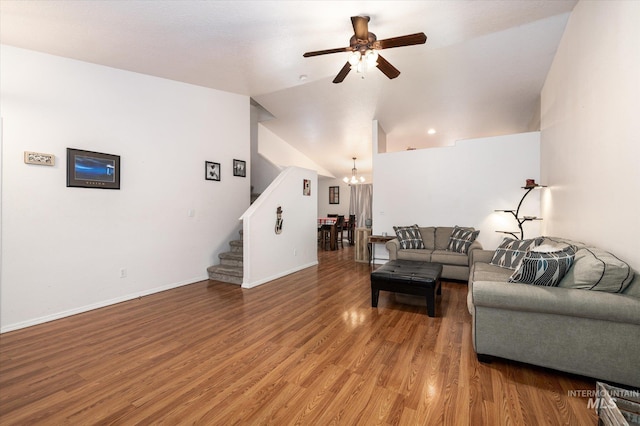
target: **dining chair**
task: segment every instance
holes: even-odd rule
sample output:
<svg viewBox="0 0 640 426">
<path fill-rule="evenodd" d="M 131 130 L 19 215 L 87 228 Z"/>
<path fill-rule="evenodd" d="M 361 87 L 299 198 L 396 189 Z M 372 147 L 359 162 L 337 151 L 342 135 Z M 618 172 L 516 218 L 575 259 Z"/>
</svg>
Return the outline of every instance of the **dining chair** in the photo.
<svg viewBox="0 0 640 426">
<path fill-rule="evenodd" d="M 336 224 L 335 228 L 336 236 L 336 249 L 338 244 L 340 244 L 342 248 L 344 248 L 343 241 L 344 235 L 343 230 L 344 232 L 344 225 L 345 227 L 344 220 L 345 219 L 344 215 L 338 215 Z"/>
<path fill-rule="evenodd" d="M 347 230 L 347 238 L 350 245 L 354 245 L 355 243 L 355 237 L 356 217 L 354 214 L 350 214 L 348 222 L 346 226 Z"/>
<path fill-rule="evenodd" d="M 320 247 L 324 250 L 326 250 L 330 244 L 331 230 L 333 225 L 323 224 L 318 226 L 318 243 Z"/>
</svg>

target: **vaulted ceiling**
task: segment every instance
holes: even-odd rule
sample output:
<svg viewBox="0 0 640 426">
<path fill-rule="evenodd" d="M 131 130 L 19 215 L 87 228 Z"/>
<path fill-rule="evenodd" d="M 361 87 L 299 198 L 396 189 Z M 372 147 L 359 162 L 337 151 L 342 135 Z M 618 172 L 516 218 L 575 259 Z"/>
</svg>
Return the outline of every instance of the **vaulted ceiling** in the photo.
<svg viewBox="0 0 640 426">
<path fill-rule="evenodd" d="M 349 173 L 356 155 L 359 172 L 370 172 L 372 120 L 377 119 L 386 132 L 390 151 L 450 145 L 456 140 L 523 132 L 537 129 L 540 92 L 575 0 L 469 1 L 218 1 L 189 0 L 25 1 L 1 0 L 0 5 L 0 43 L 250 96 L 275 117 L 262 124 L 338 177 Z M 331 82 L 348 58 L 345 52 L 303 59 L 303 52 L 348 46 L 353 31 L 350 16 L 370 15 L 369 30 L 382 39 L 418 32 L 427 34 L 426 44 L 380 51 L 402 74 L 391 81 L 375 68 L 363 76 L 352 71 L 340 85 Z M 426 133 L 431 127 L 437 131 L 433 136 Z"/>
</svg>

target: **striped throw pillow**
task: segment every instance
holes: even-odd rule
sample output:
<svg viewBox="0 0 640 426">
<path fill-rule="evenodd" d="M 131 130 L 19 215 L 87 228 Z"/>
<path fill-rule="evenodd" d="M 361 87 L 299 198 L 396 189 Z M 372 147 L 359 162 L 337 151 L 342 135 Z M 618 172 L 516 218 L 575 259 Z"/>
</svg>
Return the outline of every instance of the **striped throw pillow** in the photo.
<svg viewBox="0 0 640 426">
<path fill-rule="evenodd" d="M 574 263 L 576 248 L 573 246 L 569 246 L 561 250 L 552 252 L 537 251 L 531 250 L 525 254 L 519 266 L 507 281 L 514 283 L 521 283 L 542 286 L 557 286 L 560 281 L 567 273 Z"/>
<path fill-rule="evenodd" d="M 393 228 L 400 243 L 401 249 L 423 249 L 425 248 L 419 228 L 417 224 L 409 226 L 394 226 Z"/>
<path fill-rule="evenodd" d="M 469 247 L 477 237 L 480 231 L 477 231 L 472 228 L 472 229 L 455 226 L 450 237 L 448 245 L 446 250 L 464 254 L 467 253 Z"/>
<path fill-rule="evenodd" d="M 518 267 L 522 259 L 527 252 L 533 248 L 541 244 L 544 239 L 542 236 L 534 239 L 518 240 L 507 237 L 505 237 L 502 242 L 496 250 L 490 262 L 490 264 L 514 270 Z"/>
</svg>

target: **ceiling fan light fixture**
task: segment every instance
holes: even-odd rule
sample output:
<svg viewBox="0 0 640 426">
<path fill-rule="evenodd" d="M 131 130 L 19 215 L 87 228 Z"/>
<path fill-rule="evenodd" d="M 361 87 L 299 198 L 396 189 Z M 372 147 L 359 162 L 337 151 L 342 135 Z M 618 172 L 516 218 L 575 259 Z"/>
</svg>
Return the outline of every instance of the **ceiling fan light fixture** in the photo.
<svg viewBox="0 0 640 426">
<path fill-rule="evenodd" d="M 351 52 L 348 60 L 337 74 L 333 81 L 334 84 L 343 82 L 350 71 L 354 70 L 364 78 L 364 74 L 368 69 L 377 67 L 387 78 L 394 79 L 400 75 L 400 71 L 391 64 L 384 58 L 378 55 L 377 50 L 424 44 L 428 38 L 423 32 L 380 40 L 378 40 L 376 35 L 368 30 L 369 16 L 352 16 L 351 20 L 354 33 L 350 39 L 349 46 L 308 52 L 303 54 L 304 57 L 311 57 L 321 55 L 343 52 Z"/>
<path fill-rule="evenodd" d="M 363 54 L 359 51 L 355 51 L 350 54 L 348 61 L 351 66 L 351 70 L 355 71 L 362 74 L 366 73 L 368 70 L 377 66 L 378 54 L 375 50 L 367 49 Z"/>
<path fill-rule="evenodd" d="M 349 64 L 353 67 L 357 66 L 361 59 L 361 53 L 358 51 L 353 51 L 349 56 L 348 60 Z"/>
<path fill-rule="evenodd" d="M 367 51 L 365 55 L 365 59 L 367 63 L 368 67 L 373 67 L 377 66 L 378 54 L 375 50 L 367 50 Z"/>
</svg>

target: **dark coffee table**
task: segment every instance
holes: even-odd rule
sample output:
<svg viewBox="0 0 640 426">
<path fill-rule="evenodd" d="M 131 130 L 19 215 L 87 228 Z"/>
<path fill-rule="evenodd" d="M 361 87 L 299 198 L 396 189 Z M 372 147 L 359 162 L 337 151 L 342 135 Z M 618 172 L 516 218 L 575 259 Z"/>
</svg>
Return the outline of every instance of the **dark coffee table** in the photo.
<svg viewBox="0 0 640 426">
<path fill-rule="evenodd" d="M 377 307 L 380 290 L 399 293 L 422 296 L 426 297 L 427 314 L 431 317 L 435 317 L 435 294 L 441 294 L 441 286 L 440 277 L 442 270 L 442 265 L 436 263 L 404 260 L 391 260 L 371 273 L 371 285 L 372 307 Z"/>
</svg>

